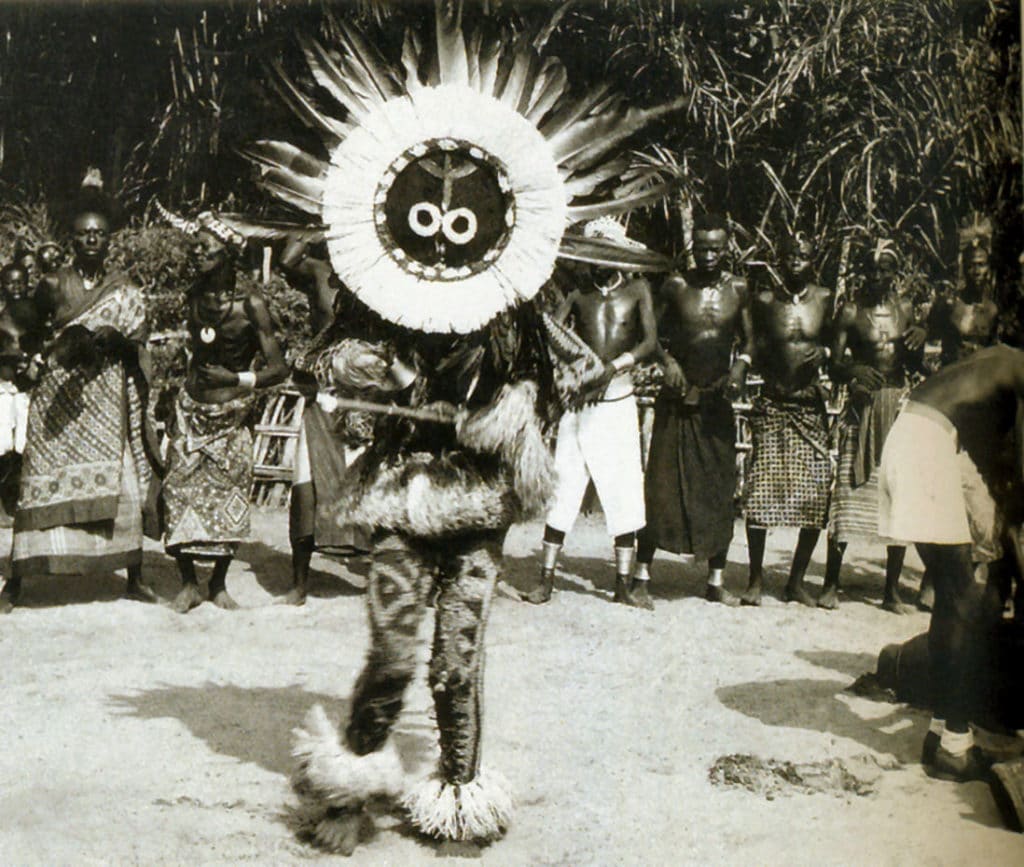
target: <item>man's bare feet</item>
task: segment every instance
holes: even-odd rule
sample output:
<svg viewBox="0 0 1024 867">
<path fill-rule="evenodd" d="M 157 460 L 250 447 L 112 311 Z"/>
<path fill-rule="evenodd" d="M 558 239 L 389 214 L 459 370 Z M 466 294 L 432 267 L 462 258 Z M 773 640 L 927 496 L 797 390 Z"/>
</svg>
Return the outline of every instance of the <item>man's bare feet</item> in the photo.
<svg viewBox="0 0 1024 867">
<path fill-rule="evenodd" d="M 237 610 L 241 607 L 229 594 L 226 589 L 216 592 L 211 598 L 211 602 L 218 607 L 224 610 Z"/>
<path fill-rule="evenodd" d="M 0 592 L 0 614 L 7 614 L 12 612 L 17 603 L 20 596 L 21 588 L 21 578 L 9 578 Z"/>
<path fill-rule="evenodd" d="M 170 604 L 171 608 L 178 613 L 183 614 L 187 613 L 201 604 L 205 600 L 196 584 L 191 583 L 187 583 Z"/>
<path fill-rule="evenodd" d="M 654 611 L 654 605 L 649 593 L 648 580 L 638 580 L 634 578 L 631 583 L 629 593 L 630 604 L 635 607 L 645 610 Z"/>
<path fill-rule="evenodd" d="M 707 584 L 705 592 L 705 599 L 710 602 L 722 604 L 732 608 L 741 605 L 741 599 L 722 586 L 718 585 Z"/>
<path fill-rule="evenodd" d="M 911 613 L 911 606 L 906 604 L 897 596 L 886 596 L 883 600 L 882 609 L 897 615 L 903 615 Z"/>
<path fill-rule="evenodd" d="M 916 607 L 922 611 L 932 611 L 934 604 L 934 590 L 932 586 L 928 585 L 921 588 L 916 601 Z"/>
<path fill-rule="evenodd" d="M 287 594 L 276 601 L 276 604 L 281 605 L 303 606 L 306 602 L 307 596 L 305 589 L 297 588 L 292 588 Z"/>
<path fill-rule="evenodd" d="M 155 604 L 162 601 L 160 596 L 150 587 L 142 582 L 136 581 L 130 579 L 127 584 L 124 595 L 124 599 L 146 603 Z"/>
<path fill-rule="evenodd" d="M 835 610 L 839 608 L 838 593 L 837 587 L 825 587 L 819 596 L 816 603 L 817 607 L 829 610 Z"/>
<path fill-rule="evenodd" d="M 753 578 L 749 580 L 747 589 L 740 595 L 740 601 L 741 605 L 750 606 L 761 606 L 762 586 L 760 579 Z"/>
<path fill-rule="evenodd" d="M 541 569 L 540 584 L 531 590 L 520 594 L 520 598 L 524 601 L 533 604 L 542 604 L 547 603 L 551 599 L 553 591 L 555 573 L 553 569 Z"/>
<path fill-rule="evenodd" d="M 788 603 L 795 602 L 811 607 L 816 607 L 817 603 L 815 599 L 810 595 L 802 583 L 794 585 L 787 584 L 783 593 L 783 601 Z"/>
</svg>

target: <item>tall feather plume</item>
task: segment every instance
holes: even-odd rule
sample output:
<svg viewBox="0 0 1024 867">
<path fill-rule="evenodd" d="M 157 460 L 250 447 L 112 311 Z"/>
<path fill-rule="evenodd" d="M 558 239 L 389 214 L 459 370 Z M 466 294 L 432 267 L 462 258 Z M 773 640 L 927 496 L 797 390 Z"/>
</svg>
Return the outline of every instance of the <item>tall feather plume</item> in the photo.
<svg viewBox="0 0 1024 867">
<path fill-rule="evenodd" d="M 283 199 L 289 204 L 315 216 L 320 216 L 327 166 L 323 162 L 288 143 L 263 140 L 241 148 L 239 152 L 245 158 L 256 165 L 259 171 L 257 185 Z"/>
<path fill-rule="evenodd" d="M 485 41 L 481 38 L 477 62 L 479 70 L 479 83 L 477 88 L 480 92 L 493 95 L 495 89 L 498 72 L 503 52 L 503 45 L 499 40 L 493 39 Z"/>
<path fill-rule="evenodd" d="M 317 243 L 323 240 L 326 229 L 320 225 L 300 224 L 286 221 L 252 220 L 241 214 L 229 213 L 218 213 L 218 219 L 248 240 L 277 240 L 287 238 L 310 243 Z"/>
<path fill-rule="evenodd" d="M 565 168 L 576 170 L 592 164 L 645 125 L 685 104 L 688 97 L 680 97 L 671 102 L 649 109 L 630 108 L 624 111 L 606 112 L 583 120 L 550 139 L 549 142 L 560 164 Z"/>
<path fill-rule="evenodd" d="M 611 216 L 628 212 L 654 203 L 662 199 L 675 188 L 675 184 L 671 182 L 664 182 L 655 186 L 623 195 L 617 195 L 611 199 L 584 205 L 569 206 L 568 217 L 573 222 L 583 222 L 603 216 Z"/>
<path fill-rule="evenodd" d="M 633 272 L 664 272 L 672 269 L 673 264 L 670 258 L 650 250 L 623 246 L 603 239 L 585 238 L 578 234 L 567 232 L 563 237 L 560 248 L 560 258 L 589 263 L 603 267 L 612 268 Z"/>
<path fill-rule="evenodd" d="M 319 133 L 326 146 L 333 147 L 342 141 L 354 127 L 323 114 L 314 105 L 291 81 L 280 62 L 275 60 L 270 65 L 268 79 L 271 85 L 296 116 L 306 125 Z"/>
<path fill-rule="evenodd" d="M 513 110 L 522 114 L 526 113 L 540 66 L 540 59 L 532 50 L 528 42 L 520 40 L 515 43 L 510 51 L 511 62 L 508 76 L 500 93 L 494 94 Z"/>
<path fill-rule="evenodd" d="M 444 10 L 442 3 L 435 3 L 435 21 L 438 74 L 439 84 L 469 84 L 469 70 L 467 59 L 466 45 L 461 26 L 461 4 L 450 14 Z"/>
<path fill-rule="evenodd" d="M 549 112 L 563 95 L 567 85 L 567 74 L 565 68 L 557 59 L 549 58 L 545 62 L 528 106 L 524 114 L 527 118 L 536 124 Z"/>
<path fill-rule="evenodd" d="M 330 93 L 332 97 L 356 119 L 360 121 L 366 116 L 367 106 L 365 97 L 354 90 L 345 75 L 319 42 L 300 35 L 299 42 L 307 63 L 317 83 Z"/>
<path fill-rule="evenodd" d="M 404 73 L 404 84 L 407 92 L 414 94 L 423 87 L 420 77 L 420 59 L 422 52 L 422 47 L 418 38 L 413 30 L 407 30 L 404 37 L 401 58 L 401 62 Z"/>
<path fill-rule="evenodd" d="M 269 168 L 284 168 L 310 178 L 322 178 L 328 169 L 327 164 L 318 158 L 287 142 L 260 140 L 242 147 L 239 152 L 250 161 Z"/>
<path fill-rule="evenodd" d="M 389 64 L 375 47 L 365 41 L 356 29 L 345 22 L 339 22 L 338 28 L 346 53 L 344 58 L 352 60 L 349 65 L 352 71 L 357 74 L 362 85 L 379 101 L 385 101 L 402 93 L 401 89 Z"/>
<path fill-rule="evenodd" d="M 567 95 L 555 105 L 553 112 L 539 127 L 540 132 L 549 140 L 563 133 L 566 129 L 571 127 L 581 119 L 593 113 L 600 104 L 609 97 L 611 86 L 605 83 L 599 85 L 593 90 L 581 98 L 573 98 Z"/>
<path fill-rule="evenodd" d="M 623 172 L 629 168 L 629 160 L 623 156 L 609 160 L 597 167 L 581 172 L 573 173 L 566 178 L 565 182 L 566 198 L 570 201 L 578 197 L 590 196 L 601 184 L 613 179 L 620 180 Z"/>
<path fill-rule="evenodd" d="M 321 212 L 323 189 L 322 183 L 303 178 L 295 173 L 282 169 L 265 169 L 256 181 L 257 185 L 291 205 L 313 216 L 319 216 Z"/>
</svg>

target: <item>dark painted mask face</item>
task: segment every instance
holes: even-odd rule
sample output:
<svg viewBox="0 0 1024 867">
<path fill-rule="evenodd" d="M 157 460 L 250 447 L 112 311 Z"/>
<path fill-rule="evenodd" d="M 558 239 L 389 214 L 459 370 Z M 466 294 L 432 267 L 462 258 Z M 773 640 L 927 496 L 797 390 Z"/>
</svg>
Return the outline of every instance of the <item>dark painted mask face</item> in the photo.
<svg viewBox="0 0 1024 867">
<path fill-rule="evenodd" d="M 384 246 L 399 265 L 411 273 L 454 279 L 485 269 L 504 249 L 514 217 L 507 179 L 500 165 L 480 149 L 461 142 L 443 140 L 412 147 L 394 163 L 378 190 L 377 229 Z"/>
</svg>

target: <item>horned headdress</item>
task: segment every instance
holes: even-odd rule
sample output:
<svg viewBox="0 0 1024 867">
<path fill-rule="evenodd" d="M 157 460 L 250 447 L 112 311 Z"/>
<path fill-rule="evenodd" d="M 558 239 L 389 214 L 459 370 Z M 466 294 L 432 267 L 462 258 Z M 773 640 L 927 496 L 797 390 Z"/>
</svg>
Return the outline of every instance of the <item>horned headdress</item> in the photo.
<svg viewBox="0 0 1024 867">
<path fill-rule="evenodd" d="M 533 297 L 550 275 L 558 257 L 636 271 L 668 269 L 669 260 L 650 251 L 600 237 L 588 237 L 573 227 L 600 216 L 620 214 L 663 197 L 667 187 L 630 168 L 617 149 L 638 128 L 675 107 L 675 103 L 649 110 L 629 109 L 604 86 L 582 96 L 570 96 L 565 68 L 556 58 L 544 58 L 528 40 L 503 41 L 468 32 L 438 3 L 433 46 L 428 52 L 412 31 L 406 33 L 399 66 L 393 66 L 351 26 L 338 22 L 339 44 L 330 47 L 302 38 L 303 56 L 317 84 L 343 110 L 339 116 L 325 112 L 275 63 L 274 86 L 304 122 L 322 136 L 326 160 L 281 141 L 259 141 L 245 148 L 242 154 L 258 166 L 261 188 L 312 218 L 311 232 L 324 234 L 334 272 L 366 304 L 391 322 L 424 331 L 466 333 L 482 327 L 497 314 Z"/>
</svg>

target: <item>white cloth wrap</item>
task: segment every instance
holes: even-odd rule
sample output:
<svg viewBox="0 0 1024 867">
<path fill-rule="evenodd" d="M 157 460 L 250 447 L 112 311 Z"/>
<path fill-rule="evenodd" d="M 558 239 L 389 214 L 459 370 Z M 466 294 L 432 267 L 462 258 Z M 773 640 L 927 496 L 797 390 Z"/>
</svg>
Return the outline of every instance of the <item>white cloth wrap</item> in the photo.
<svg viewBox="0 0 1024 867">
<path fill-rule="evenodd" d="M 644 495 L 638 415 L 630 374 L 622 373 L 611 381 L 601 402 L 564 415 L 559 424 L 554 459 L 557 482 L 553 502 L 547 517 L 547 525 L 564 532 L 571 530 L 579 511 L 588 483 L 592 479 L 603 509 L 609 534 L 615 536 L 639 530 L 645 523 Z"/>
<path fill-rule="evenodd" d="M 958 455 L 957 430 L 944 415 L 928 406 L 910 401 L 900 414 L 889 433 L 882 452 L 879 481 L 879 533 L 884 536 L 915 542 L 952 545 L 970 543 L 972 539 L 963 487 L 962 456 Z"/>
<path fill-rule="evenodd" d="M 24 450 L 26 438 L 29 398 L 29 394 L 20 391 L 10 382 L 0 382 L 0 455 L 13 451 L 20 453 Z"/>
</svg>

